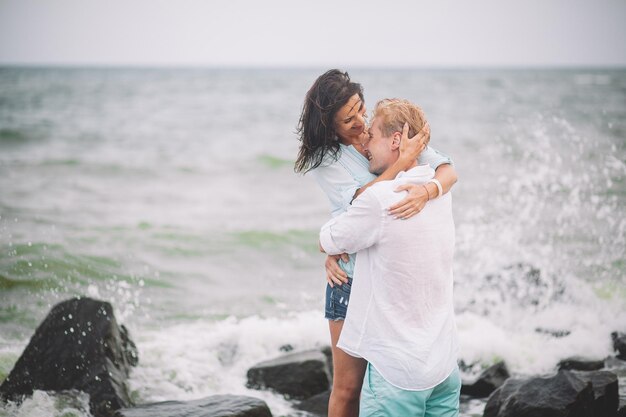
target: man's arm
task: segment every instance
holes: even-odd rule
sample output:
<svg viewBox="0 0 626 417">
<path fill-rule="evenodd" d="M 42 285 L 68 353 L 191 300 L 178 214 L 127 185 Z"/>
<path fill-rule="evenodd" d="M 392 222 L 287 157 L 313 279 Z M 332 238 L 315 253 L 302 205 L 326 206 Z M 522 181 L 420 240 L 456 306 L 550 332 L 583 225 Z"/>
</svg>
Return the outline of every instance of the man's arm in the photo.
<svg viewBox="0 0 626 417">
<path fill-rule="evenodd" d="M 379 238 L 383 213 L 380 203 L 373 192 L 368 190 L 355 199 L 346 212 L 332 219 L 321 228 L 319 245 L 321 251 L 331 255 L 346 253 L 354 253 L 371 246 L 376 243 Z"/>
</svg>

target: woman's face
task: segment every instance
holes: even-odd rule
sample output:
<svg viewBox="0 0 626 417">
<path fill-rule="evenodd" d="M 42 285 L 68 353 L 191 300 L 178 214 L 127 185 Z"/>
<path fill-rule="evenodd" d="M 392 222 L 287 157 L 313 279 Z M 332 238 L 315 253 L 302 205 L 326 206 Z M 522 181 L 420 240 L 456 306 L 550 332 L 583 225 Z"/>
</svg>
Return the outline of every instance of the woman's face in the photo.
<svg viewBox="0 0 626 417">
<path fill-rule="evenodd" d="M 357 93 L 350 98 L 346 104 L 339 109 L 335 116 L 335 130 L 340 139 L 344 139 L 349 141 L 354 138 L 358 138 L 360 134 L 366 129 L 366 123 L 365 119 L 366 115 L 366 106 Z"/>
</svg>

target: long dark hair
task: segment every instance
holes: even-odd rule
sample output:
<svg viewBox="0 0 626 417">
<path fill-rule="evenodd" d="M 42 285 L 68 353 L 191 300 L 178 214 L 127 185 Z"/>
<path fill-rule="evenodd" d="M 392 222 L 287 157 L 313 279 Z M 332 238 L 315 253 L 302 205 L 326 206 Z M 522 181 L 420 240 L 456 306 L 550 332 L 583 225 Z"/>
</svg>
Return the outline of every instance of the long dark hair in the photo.
<svg viewBox="0 0 626 417">
<path fill-rule="evenodd" d="M 331 69 L 318 77 L 307 93 L 298 125 L 297 130 L 301 143 L 294 169 L 298 173 L 305 173 L 320 166 L 328 153 L 335 159 L 340 149 L 340 144 L 336 134 L 334 119 L 337 112 L 350 98 L 356 94 L 363 100 L 363 90 L 361 85 L 351 81 L 347 72 L 343 72 L 337 69 Z"/>
</svg>

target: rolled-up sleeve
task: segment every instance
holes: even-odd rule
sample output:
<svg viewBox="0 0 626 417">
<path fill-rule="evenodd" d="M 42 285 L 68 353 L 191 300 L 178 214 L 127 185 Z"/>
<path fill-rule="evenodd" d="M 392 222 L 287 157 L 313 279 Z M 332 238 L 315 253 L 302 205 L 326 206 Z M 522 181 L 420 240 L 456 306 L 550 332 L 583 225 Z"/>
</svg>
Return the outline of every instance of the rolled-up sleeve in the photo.
<svg viewBox="0 0 626 417">
<path fill-rule="evenodd" d="M 381 205 L 379 201 L 371 190 L 367 190 L 357 198 L 353 202 L 346 212 L 332 219 L 321 228 L 320 235 L 320 244 L 326 253 L 332 255 L 343 253 L 355 253 L 370 246 L 374 245 L 379 238 L 381 226 Z"/>
<path fill-rule="evenodd" d="M 430 165 L 435 171 L 441 164 L 452 164 L 451 158 L 445 154 L 429 146 L 423 150 L 418 159 L 418 163 L 421 165 Z"/>
</svg>

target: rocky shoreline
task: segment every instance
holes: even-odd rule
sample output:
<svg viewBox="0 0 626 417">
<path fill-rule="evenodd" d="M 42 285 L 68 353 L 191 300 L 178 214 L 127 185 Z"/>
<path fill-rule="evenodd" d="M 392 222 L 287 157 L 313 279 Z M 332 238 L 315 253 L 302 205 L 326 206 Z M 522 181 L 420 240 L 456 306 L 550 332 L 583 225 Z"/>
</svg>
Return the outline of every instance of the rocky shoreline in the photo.
<svg viewBox="0 0 626 417">
<path fill-rule="evenodd" d="M 124 326 L 118 324 L 109 303 L 88 298 L 74 298 L 57 304 L 40 325 L 11 372 L 0 386 L 0 401 L 21 402 L 36 390 L 57 392 L 82 391 L 89 395 L 89 406 L 94 417 L 179 417 L 187 416 L 242 417 L 272 417 L 271 411 L 264 401 L 250 396 L 216 395 L 188 402 L 170 401 L 134 405 L 128 390 L 127 379 L 132 369 L 139 361 L 137 349 Z M 560 416 L 603 417 L 626 416 L 626 398 L 619 398 L 618 374 L 626 377 L 626 333 L 613 332 L 611 336 L 616 355 L 605 359 L 572 357 L 564 359 L 555 365 L 556 374 L 521 378 L 511 376 L 504 361 L 497 363 L 483 371 L 476 380 L 462 383 L 462 403 L 476 398 L 486 400 L 483 417 L 546 416 Z M 295 408 L 314 416 L 326 416 L 332 378 L 332 355 L 329 347 L 296 352 L 288 345 L 280 349 L 285 352 L 274 359 L 259 363 L 247 371 L 247 386 L 254 389 L 274 391 L 293 402 Z M 461 361 L 459 366 L 464 370 L 469 367 Z"/>
</svg>

